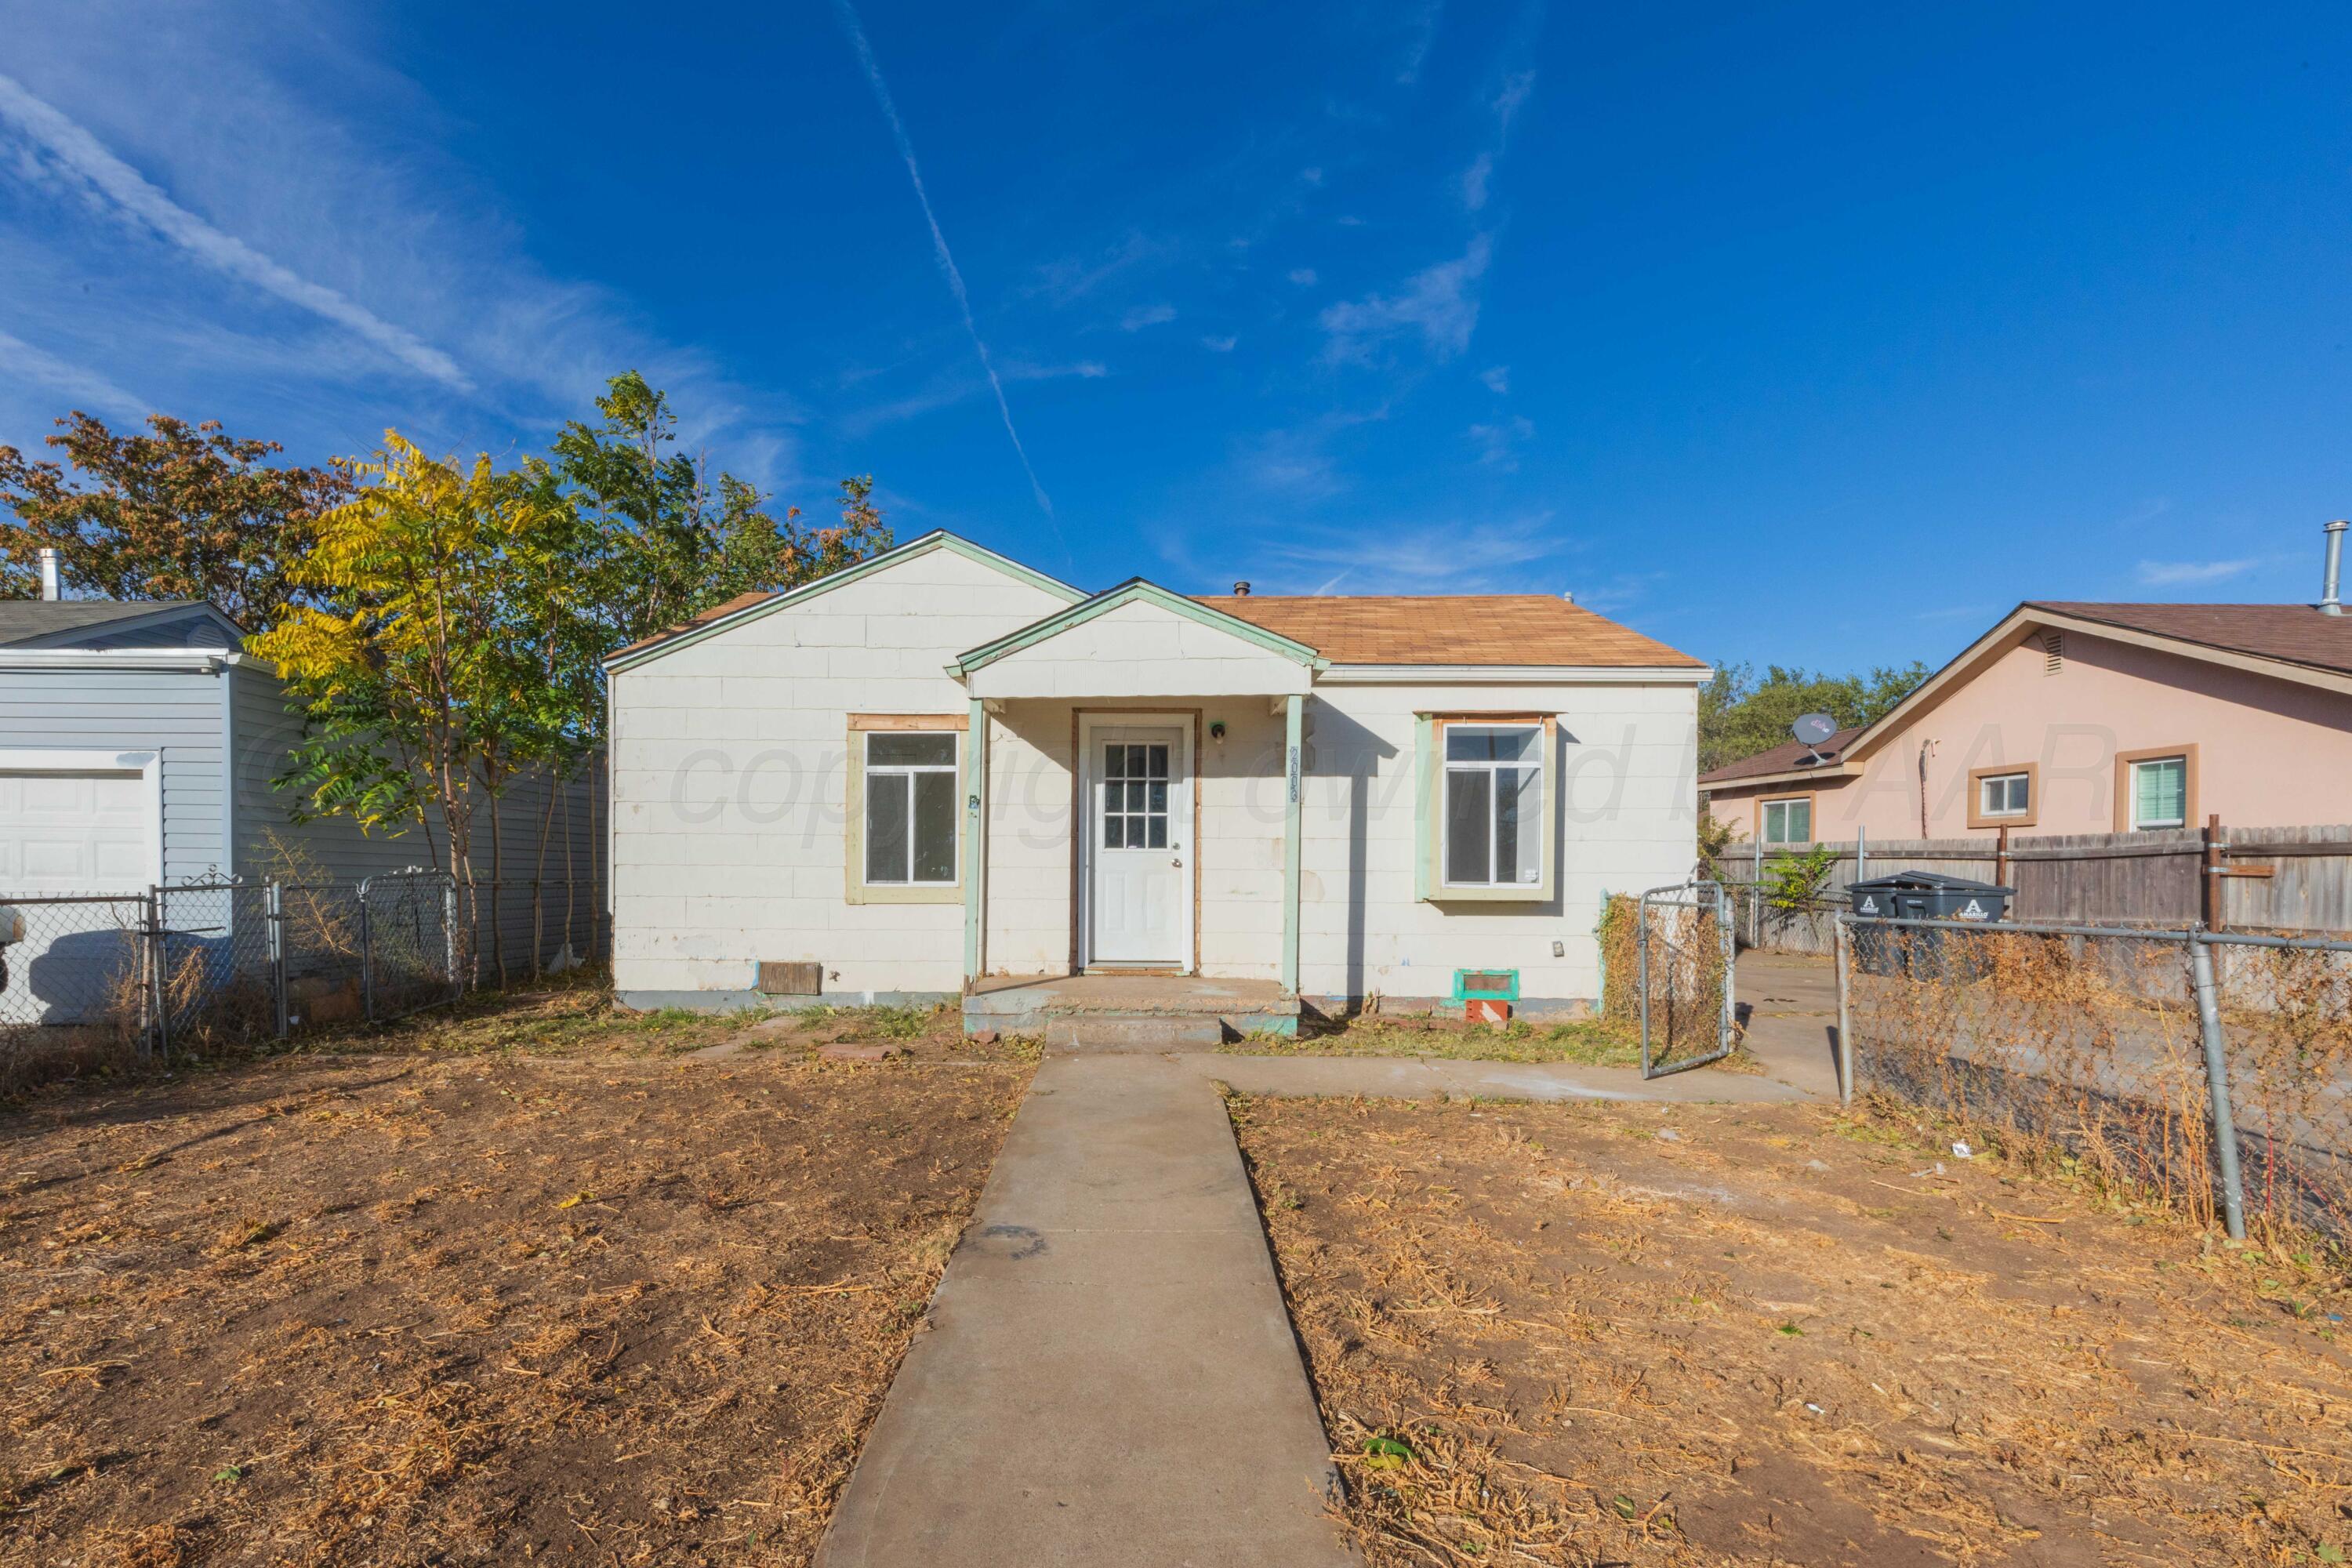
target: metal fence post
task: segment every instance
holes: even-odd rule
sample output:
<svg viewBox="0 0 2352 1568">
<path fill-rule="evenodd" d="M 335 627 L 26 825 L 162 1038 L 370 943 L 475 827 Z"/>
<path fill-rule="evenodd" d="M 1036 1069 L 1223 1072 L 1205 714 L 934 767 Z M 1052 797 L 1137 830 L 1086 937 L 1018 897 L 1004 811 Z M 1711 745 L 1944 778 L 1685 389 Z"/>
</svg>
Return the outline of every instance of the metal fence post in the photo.
<svg viewBox="0 0 2352 1568">
<path fill-rule="evenodd" d="M 1649 934 L 1647 893 L 1636 901 L 1637 936 L 1637 981 L 1640 1023 L 1641 1065 L 1644 1079 L 1651 1076 L 1651 1048 L 1649 968 Z"/>
<path fill-rule="evenodd" d="M 170 1024 L 171 1004 L 167 943 L 165 939 L 163 891 L 160 886 L 151 886 L 144 910 L 154 1013 L 151 1044 L 154 1058 L 168 1064 L 170 1049 Z"/>
<path fill-rule="evenodd" d="M 374 973 L 372 931 L 368 896 L 370 882 L 363 879 L 357 887 L 358 924 L 363 1016 L 370 1024 L 375 1020 Z"/>
<path fill-rule="evenodd" d="M 446 969 L 452 1002 L 462 996 L 465 987 L 459 974 L 459 945 L 458 942 L 459 900 L 456 879 L 451 877 L 445 879 L 444 899 L 445 942 L 446 957 Z"/>
<path fill-rule="evenodd" d="M 275 1011 L 275 1037 L 282 1040 L 290 1034 L 287 959 L 284 929 L 283 883 L 274 879 L 265 886 L 266 921 L 268 936 L 268 952 Z"/>
<path fill-rule="evenodd" d="M 1850 993 L 1851 932 L 1846 911 L 1833 911 L 1833 941 L 1838 1045 L 1836 1068 L 1841 1104 L 1850 1105 L 1853 1100 L 1854 1040 L 1852 1028 Z"/>
<path fill-rule="evenodd" d="M 2206 933 L 2193 930 L 2187 935 L 2207 1074 L 2218 1177 L 2221 1185 L 2226 1231 L 2231 1239 L 2245 1239 L 2244 1201 L 2237 1137 L 2231 1106 L 2223 1030 L 2219 1012 L 2211 955 Z"/>
<path fill-rule="evenodd" d="M 1726 1056 L 1733 1049 L 1737 1036 L 1736 972 L 1737 950 L 1734 910 L 1727 889 L 1719 881 L 1715 883 L 1716 909 L 1723 966 L 1723 991 L 1718 1053 Z"/>
</svg>

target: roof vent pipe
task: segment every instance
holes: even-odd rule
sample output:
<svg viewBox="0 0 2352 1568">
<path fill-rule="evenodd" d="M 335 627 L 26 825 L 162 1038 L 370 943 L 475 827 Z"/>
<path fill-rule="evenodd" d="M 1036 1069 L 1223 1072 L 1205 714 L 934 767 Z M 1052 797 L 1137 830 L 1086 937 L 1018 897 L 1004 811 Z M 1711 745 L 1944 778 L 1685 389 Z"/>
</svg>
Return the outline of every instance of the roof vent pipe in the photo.
<svg viewBox="0 0 2352 1568">
<path fill-rule="evenodd" d="M 1247 581 L 1237 581 L 1234 584 L 1233 590 L 1234 596 L 1248 596 L 1252 591 L 1252 584 Z"/>
<path fill-rule="evenodd" d="M 2322 598 L 2317 607 L 2324 615 L 2339 616 L 2343 613 L 2339 595 L 2339 587 L 2344 536 L 2352 523 L 2345 520 L 2336 520 L 2325 525 L 2324 531 L 2326 536 Z"/>
<path fill-rule="evenodd" d="M 61 597 L 58 561 L 58 552 L 53 547 L 41 547 L 37 552 L 41 600 L 47 602 L 58 602 Z"/>
</svg>

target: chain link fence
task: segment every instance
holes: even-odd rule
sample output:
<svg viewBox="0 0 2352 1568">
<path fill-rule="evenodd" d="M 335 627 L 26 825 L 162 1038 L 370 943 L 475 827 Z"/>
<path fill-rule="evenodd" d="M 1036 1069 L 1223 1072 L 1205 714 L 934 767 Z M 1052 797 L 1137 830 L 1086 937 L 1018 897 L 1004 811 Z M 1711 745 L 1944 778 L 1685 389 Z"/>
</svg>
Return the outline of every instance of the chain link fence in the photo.
<svg viewBox="0 0 2352 1568">
<path fill-rule="evenodd" d="M 413 871 L 352 882 L 261 883 L 225 880 L 164 885 L 136 895 L 0 899 L 0 1082 L 13 1079 L 34 1057 L 70 1061 L 121 1055 L 170 1057 L 287 1037 L 299 1029 L 392 1019 L 454 1000 L 469 989 L 511 984 L 604 958 L 608 951 L 597 886 L 585 880 L 461 883 L 445 875 Z"/>
<path fill-rule="evenodd" d="M 1719 1061 L 1735 1047 L 1736 1024 L 1733 983 L 1734 937 L 1729 901 L 1721 884 L 1702 880 L 1643 892 L 1636 902 L 1635 957 L 1643 1077 L 1655 1078 Z"/>
<path fill-rule="evenodd" d="M 1930 921 L 1866 921 L 1841 915 L 1836 934 L 1842 1075 L 1847 1093 L 1871 1089 L 1951 1114 L 1965 1128 L 2052 1154 L 2071 1167 L 2244 1235 L 2247 1226 L 2316 1231 L 2352 1242 L 2352 942 L 2222 931 Z"/>
</svg>

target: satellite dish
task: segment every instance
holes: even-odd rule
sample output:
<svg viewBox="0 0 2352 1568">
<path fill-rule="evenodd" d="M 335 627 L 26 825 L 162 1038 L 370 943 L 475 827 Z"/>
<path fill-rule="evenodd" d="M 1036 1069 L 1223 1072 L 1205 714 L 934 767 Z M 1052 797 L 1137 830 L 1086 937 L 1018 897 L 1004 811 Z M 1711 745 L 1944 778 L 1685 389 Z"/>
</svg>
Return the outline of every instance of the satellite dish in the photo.
<svg viewBox="0 0 2352 1568">
<path fill-rule="evenodd" d="M 1822 712 L 1802 714 L 1792 722 L 1791 732 L 1796 740 L 1807 747 L 1812 762 L 1817 763 L 1825 761 L 1815 749 L 1836 732 L 1838 727 L 1832 715 Z"/>
</svg>

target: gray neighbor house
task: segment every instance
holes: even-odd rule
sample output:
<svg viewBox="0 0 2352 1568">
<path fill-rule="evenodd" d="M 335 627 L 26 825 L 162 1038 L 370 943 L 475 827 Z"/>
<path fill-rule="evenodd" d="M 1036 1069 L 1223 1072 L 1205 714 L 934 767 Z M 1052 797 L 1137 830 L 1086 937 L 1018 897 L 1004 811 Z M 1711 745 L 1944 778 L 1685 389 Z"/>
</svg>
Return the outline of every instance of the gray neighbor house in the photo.
<svg viewBox="0 0 2352 1568">
<path fill-rule="evenodd" d="M 274 786 L 302 731 L 270 665 L 242 651 L 243 630 L 207 603 L 52 600 L 0 601 L 0 901 L 143 894 L 156 886 L 278 879 L 350 881 L 446 862 L 440 832 L 366 833 L 346 817 L 296 819 L 292 797 Z M 604 847 L 600 780 L 593 773 L 553 795 L 538 781 L 520 780 L 499 803 L 501 850 L 493 867 L 486 816 L 477 815 L 475 876 L 509 885 L 497 902 L 499 931 L 520 954 L 551 923 L 561 947 L 564 922 L 532 921 L 530 882 L 573 883 L 565 900 L 591 930 L 601 925 Z M 0 1021 L 31 1022 L 21 1005 L 0 1005 Z"/>
</svg>

